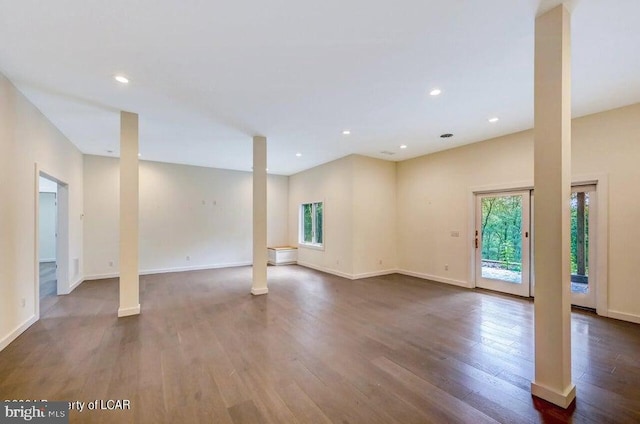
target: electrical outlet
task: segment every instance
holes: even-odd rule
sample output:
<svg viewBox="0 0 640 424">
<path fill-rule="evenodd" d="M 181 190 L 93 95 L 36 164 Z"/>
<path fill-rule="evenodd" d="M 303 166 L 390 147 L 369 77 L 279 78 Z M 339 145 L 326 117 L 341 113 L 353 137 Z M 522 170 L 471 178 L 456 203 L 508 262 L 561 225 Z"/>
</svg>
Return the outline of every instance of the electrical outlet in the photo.
<svg viewBox="0 0 640 424">
<path fill-rule="evenodd" d="M 448 271 L 449 269 L 449 265 L 447 264 L 446 263 L 444 267 L 445 271 Z"/>
<path fill-rule="evenodd" d="M 382 259 L 379 259 L 379 265 L 382 265 L 383 262 Z"/>
<path fill-rule="evenodd" d="M 189 261 L 190 261 L 190 256 L 186 256 L 186 260 Z"/>
<path fill-rule="evenodd" d="M 21 298 L 21 307 L 23 307 L 23 309 L 26 305 L 26 300 L 25 298 Z"/>
<path fill-rule="evenodd" d="M 108 263 L 109 267 L 113 267 L 114 266 L 114 262 L 113 261 L 109 261 Z"/>
</svg>

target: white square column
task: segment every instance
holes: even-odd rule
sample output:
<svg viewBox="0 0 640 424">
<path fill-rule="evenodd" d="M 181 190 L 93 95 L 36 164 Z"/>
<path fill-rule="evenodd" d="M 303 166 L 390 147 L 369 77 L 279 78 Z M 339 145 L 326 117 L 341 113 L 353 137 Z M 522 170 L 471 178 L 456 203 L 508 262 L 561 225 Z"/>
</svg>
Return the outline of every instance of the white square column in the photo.
<svg viewBox="0 0 640 424">
<path fill-rule="evenodd" d="M 267 151 L 266 138 L 261 136 L 255 136 L 253 139 L 253 280 L 251 292 L 254 295 L 268 294 L 267 279 L 267 174 L 266 170 L 267 164 Z"/>
<path fill-rule="evenodd" d="M 564 408 L 568 407 L 576 397 L 576 391 L 571 372 L 570 237 L 571 147 L 571 70 L 570 13 L 561 5 L 537 17 L 535 27 L 535 113 L 534 136 L 534 174 L 535 196 L 534 219 L 535 227 L 535 377 L 531 387 L 532 394 Z"/>
<path fill-rule="evenodd" d="M 139 291 L 139 183 L 138 154 L 139 150 L 138 131 L 138 115 L 122 111 L 121 117 L 120 166 L 120 278 L 119 286 L 120 304 L 118 312 L 119 317 L 140 314 Z"/>
</svg>

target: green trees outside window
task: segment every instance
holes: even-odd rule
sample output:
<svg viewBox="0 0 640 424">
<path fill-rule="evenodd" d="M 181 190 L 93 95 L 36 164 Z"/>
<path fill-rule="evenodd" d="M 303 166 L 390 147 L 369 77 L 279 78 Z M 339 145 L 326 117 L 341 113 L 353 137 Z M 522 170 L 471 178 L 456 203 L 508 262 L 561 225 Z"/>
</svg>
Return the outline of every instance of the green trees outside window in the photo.
<svg viewBox="0 0 640 424">
<path fill-rule="evenodd" d="M 301 220 L 300 243 L 304 244 L 321 245 L 323 244 L 323 202 L 315 202 L 313 203 L 305 203 L 301 205 Z"/>
<path fill-rule="evenodd" d="M 483 265 L 514 271 L 521 272 L 521 263 L 522 239 L 521 235 L 522 217 L 522 196 L 503 196 L 501 197 L 487 197 L 482 199 L 482 220 L 481 224 L 482 240 L 482 253 Z"/>
</svg>

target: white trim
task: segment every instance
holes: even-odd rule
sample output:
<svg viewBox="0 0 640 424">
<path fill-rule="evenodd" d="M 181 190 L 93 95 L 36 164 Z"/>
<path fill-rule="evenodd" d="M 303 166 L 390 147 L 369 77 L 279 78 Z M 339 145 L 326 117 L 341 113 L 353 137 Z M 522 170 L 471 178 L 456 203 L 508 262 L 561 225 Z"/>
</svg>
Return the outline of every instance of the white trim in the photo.
<svg viewBox="0 0 640 424">
<path fill-rule="evenodd" d="M 25 331 L 38 320 L 38 317 L 34 314 L 27 320 L 23 323 L 17 327 L 7 335 L 4 338 L 0 339 L 0 352 L 16 339 Z"/>
<path fill-rule="evenodd" d="M 40 258 L 39 261 L 39 263 L 45 263 L 56 262 L 56 258 L 48 258 L 44 259 Z"/>
<path fill-rule="evenodd" d="M 383 270 L 367 272 L 363 273 L 355 274 L 353 274 L 351 279 L 356 280 L 361 279 L 381 276 L 394 274 L 397 273 L 397 269 L 386 269 L 388 270 Z"/>
<path fill-rule="evenodd" d="M 616 312 L 608 310 L 608 257 L 609 235 L 608 225 L 609 221 L 609 209 L 608 190 L 609 186 L 607 173 L 572 174 L 571 182 L 572 186 L 590 184 L 596 184 L 597 206 L 596 263 L 595 267 L 596 287 L 596 311 L 598 315 L 607 317 Z M 470 287 L 475 287 L 476 276 L 475 263 L 475 195 L 484 193 L 517 190 L 534 190 L 534 184 L 532 180 L 526 180 L 507 183 L 468 187 L 468 209 L 469 213 L 468 226 L 468 253 L 470 258 L 469 279 Z M 532 297 L 535 287 L 535 281 L 532 266 L 531 271 L 531 283 Z M 533 225 L 530 233 L 533 237 Z M 635 322 L 631 319 L 619 318 Z M 533 265 L 533 256 L 530 264 Z"/>
<path fill-rule="evenodd" d="M 531 297 L 531 237 L 526 235 L 531 233 L 531 206 L 530 208 L 531 193 L 530 189 L 515 191 L 507 191 L 476 193 L 474 203 L 474 225 L 472 228 L 475 260 L 473 262 L 475 269 L 473 286 L 523 297 Z M 481 232 L 482 220 L 482 210 L 481 203 L 483 198 L 500 198 L 505 197 L 521 197 L 521 225 L 520 229 L 521 251 L 521 283 L 515 283 L 508 282 L 498 279 L 484 278 L 481 271 L 481 266 L 482 246 L 484 242 Z M 479 247 L 474 247 L 477 242 Z M 480 232 L 476 237 L 476 231 Z"/>
<path fill-rule="evenodd" d="M 252 288 L 251 290 L 251 294 L 255 296 L 261 295 L 268 294 L 268 290 L 269 291 L 267 287 L 263 288 Z"/>
<path fill-rule="evenodd" d="M 352 280 L 354 279 L 352 274 L 349 274 L 341 271 L 323 267 L 315 265 L 310 263 L 299 261 L 298 260 L 298 265 L 316 270 L 334 275 Z"/>
<path fill-rule="evenodd" d="M 136 315 L 139 315 L 140 313 L 141 308 L 139 303 L 137 306 L 126 308 L 119 308 L 118 311 L 118 317 L 124 317 Z"/>
<path fill-rule="evenodd" d="M 534 184 L 533 180 L 524 180 L 522 181 L 517 181 L 509 183 L 498 184 L 494 184 L 479 186 L 474 186 L 469 188 L 469 189 L 473 195 L 480 194 L 485 194 L 505 192 L 512 191 L 521 191 L 530 190 L 534 189 Z"/>
<path fill-rule="evenodd" d="M 84 280 L 85 281 L 89 281 L 106 279 L 115 278 L 119 277 L 119 273 L 115 272 L 116 273 L 101 274 L 85 275 Z"/>
<path fill-rule="evenodd" d="M 466 281 L 458 280 L 422 273 L 406 270 L 398 269 L 400 270 L 395 271 L 399 274 L 415 277 L 456 286 L 466 288 L 475 288 L 472 284 Z"/>
<path fill-rule="evenodd" d="M 631 314 L 612 310 L 608 310 L 608 317 L 624 321 L 640 324 L 640 315 Z"/>
<path fill-rule="evenodd" d="M 322 251 L 326 250 L 325 249 L 323 244 L 311 243 L 307 243 L 299 242 L 298 245 L 299 248 L 306 248 L 314 250 Z"/>
<path fill-rule="evenodd" d="M 595 265 L 594 269 L 596 304 L 596 311 L 599 316 L 612 316 L 608 308 L 608 263 L 609 229 L 608 231 L 609 217 L 608 212 L 609 208 L 608 173 L 594 173 L 592 174 L 583 174 L 577 175 L 572 178 L 572 186 L 589 184 L 595 185 L 596 203 L 595 217 L 596 221 L 595 246 Z M 636 322 L 629 319 L 619 318 L 620 319 Z"/>
<path fill-rule="evenodd" d="M 298 226 L 298 243 L 299 247 L 305 247 L 324 251 L 325 236 L 324 225 L 325 221 L 324 200 L 317 201 L 301 202 L 298 207 L 299 211 L 298 216 L 299 221 Z M 303 207 L 308 204 L 312 205 L 312 238 L 316 240 L 317 236 L 316 231 L 317 227 L 316 222 L 316 215 L 315 213 L 317 204 L 321 204 L 323 211 L 321 219 L 322 235 L 322 243 L 313 242 L 304 242 L 304 216 Z"/>
<path fill-rule="evenodd" d="M 193 271 L 213 269 L 224 268 L 240 267 L 247 266 L 252 266 L 253 262 L 249 261 L 247 262 L 224 263 L 220 264 L 213 264 L 197 266 L 177 267 L 157 269 L 145 270 L 141 270 L 139 274 L 142 275 L 147 275 L 169 273 L 178 272 Z"/>
<path fill-rule="evenodd" d="M 471 231 L 468 231 L 467 248 L 468 254 L 470 258 L 469 279 L 464 287 L 476 288 L 476 255 L 475 242 L 476 220 L 476 196 L 480 194 L 505 192 L 512 191 L 521 191 L 532 190 L 534 187 L 534 180 L 522 180 L 505 183 L 476 186 L 472 186 L 468 188 L 468 217 L 468 227 Z"/>
<path fill-rule="evenodd" d="M 82 283 L 85 281 L 84 278 L 80 278 L 75 282 L 71 284 L 69 288 L 69 292 L 64 294 L 69 294 L 74 290 Z"/>
<path fill-rule="evenodd" d="M 254 263 L 250 262 L 240 262 L 232 263 L 214 264 L 198 266 L 178 267 L 144 270 L 139 271 L 139 275 L 148 275 L 168 273 L 178 272 L 193 271 L 213 269 L 250 266 Z M 89 275 L 85 275 L 82 281 L 106 279 L 119 277 L 119 272 L 112 273 L 98 274 Z"/>
</svg>

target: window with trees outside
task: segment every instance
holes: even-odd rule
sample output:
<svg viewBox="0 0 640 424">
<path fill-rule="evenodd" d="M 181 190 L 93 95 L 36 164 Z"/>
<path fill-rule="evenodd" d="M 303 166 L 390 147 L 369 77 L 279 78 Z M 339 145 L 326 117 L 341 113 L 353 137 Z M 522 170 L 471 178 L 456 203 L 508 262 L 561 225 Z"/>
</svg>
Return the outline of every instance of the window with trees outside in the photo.
<svg viewBox="0 0 640 424">
<path fill-rule="evenodd" d="M 305 245 L 319 247 L 323 246 L 323 202 L 314 202 L 312 203 L 303 203 L 300 207 L 300 226 L 299 243 Z"/>
</svg>

